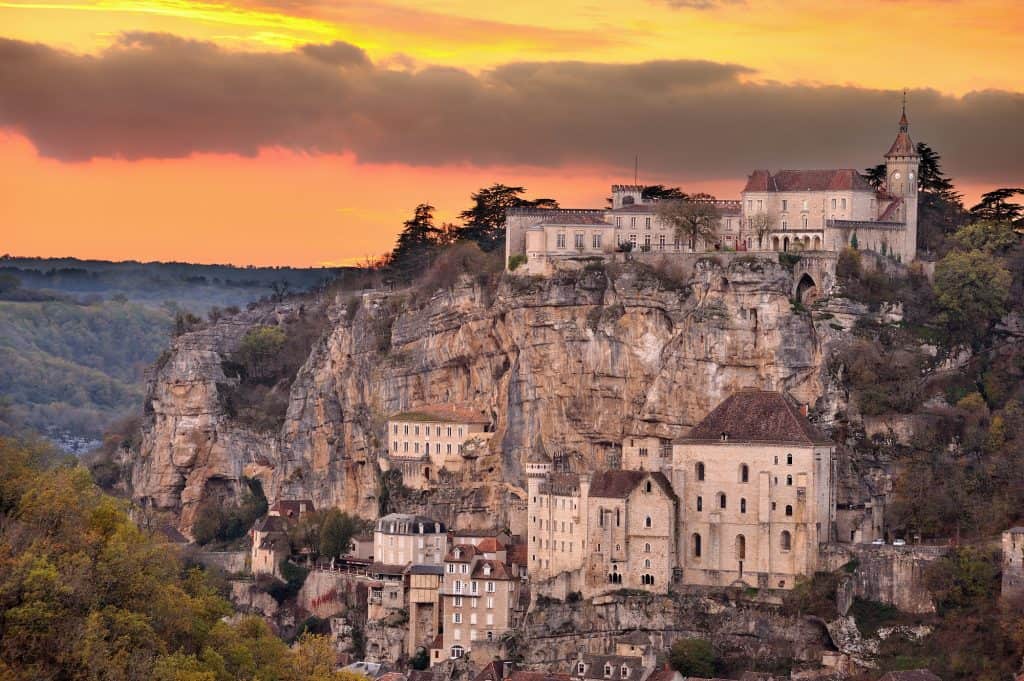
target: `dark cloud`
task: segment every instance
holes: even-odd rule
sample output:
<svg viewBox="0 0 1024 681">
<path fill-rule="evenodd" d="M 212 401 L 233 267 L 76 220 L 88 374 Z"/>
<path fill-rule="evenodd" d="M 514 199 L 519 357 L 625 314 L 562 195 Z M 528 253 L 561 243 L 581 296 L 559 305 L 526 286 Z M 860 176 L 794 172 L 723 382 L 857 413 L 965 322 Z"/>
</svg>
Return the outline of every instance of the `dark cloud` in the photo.
<svg viewBox="0 0 1024 681">
<path fill-rule="evenodd" d="M 364 50 L 351 44 L 339 41 L 326 44 L 308 44 L 301 47 L 300 51 L 306 55 L 330 64 L 341 66 L 370 66 L 370 61 Z"/>
<path fill-rule="evenodd" d="M 71 161 L 100 157 L 181 157 L 200 151 L 254 155 L 261 147 L 278 146 L 312 153 L 352 151 L 363 161 L 435 165 L 450 163 L 562 165 L 588 163 L 630 166 L 638 153 L 644 176 L 686 179 L 736 177 L 758 167 L 861 167 L 878 162 L 894 136 L 900 93 L 851 87 L 746 82 L 753 71 L 743 66 L 697 61 L 662 61 L 628 65 L 567 62 L 509 64 L 477 75 L 451 68 L 393 70 L 369 63 L 360 49 L 344 43 L 305 46 L 292 53 L 239 53 L 166 35 L 134 33 L 97 56 L 74 55 L 43 46 L 0 39 L 0 125 L 25 133 L 45 156 Z M 943 154 L 948 169 L 962 179 L 1000 182 L 1024 178 L 1024 138 L 1018 131 L 1024 116 L 1024 94 L 989 91 L 954 97 L 923 89 L 909 93 L 913 137 L 927 141 Z"/>
</svg>

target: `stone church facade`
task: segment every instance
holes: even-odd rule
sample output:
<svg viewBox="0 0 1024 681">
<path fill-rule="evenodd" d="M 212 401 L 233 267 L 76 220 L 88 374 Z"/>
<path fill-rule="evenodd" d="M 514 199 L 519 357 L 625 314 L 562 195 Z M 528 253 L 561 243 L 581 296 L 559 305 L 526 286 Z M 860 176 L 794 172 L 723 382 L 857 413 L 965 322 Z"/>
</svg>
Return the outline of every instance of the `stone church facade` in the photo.
<svg viewBox="0 0 1024 681">
<path fill-rule="evenodd" d="M 904 110 L 899 122 L 899 132 L 884 157 L 886 169 L 885 185 L 877 190 L 855 169 L 752 171 L 739 200 L 712 200 L 720 219 L 712 239 L 698 241 L 694 250 L 657 216 L 657 201 L 643 198 L 641 185 L 613 185 L 610 209 L 511 209 L 506 216 L 506 261 L 508 268 L 524 257 L 526 274 L 548 274 L 558 262 L 603 257 L 628 248 L 631 252 L 672 254 L 718 250 L 757 251 L 837 251 L 851 245 L 909 263 L 915 259 L 917 246 L 919 156 L 909 134 L 909 124 Z"/>
<path fill-rule="evenodd" d="M 683 437 L 671 443 L 655 438 L 627 438 L 623 445 L 622 469 L 583 474 L 553 471 L 543 454 L 534 454 L 528 464 L 528 550 L 531 579 L 542 581 L 578 573 L 570 588 L 588 596 L 624 587 L 666 593 L 671 584 L 791 589 L 798 577 L 811 575 L 818 569 L 819 546 L 833 539 L 835 523 L 834 445 L 813 427 L 801 409 L 782 393 L 745 388 L 728 397 Z"/>
</svg>

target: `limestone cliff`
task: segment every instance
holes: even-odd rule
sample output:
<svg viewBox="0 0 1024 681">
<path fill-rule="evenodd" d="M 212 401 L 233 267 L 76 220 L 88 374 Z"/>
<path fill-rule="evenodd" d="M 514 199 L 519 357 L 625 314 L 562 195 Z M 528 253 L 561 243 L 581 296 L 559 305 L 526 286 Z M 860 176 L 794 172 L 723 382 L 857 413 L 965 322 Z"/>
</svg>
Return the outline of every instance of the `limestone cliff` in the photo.
<svg viewBox="0 0 1024 681">
<path fill-rule="evenodd" d="M 386 417 L 392 412 L 434 402 L 461 402 L 492 415 L 497 428 L 490 452 L 464 487 L 447 490 L 446 520 L 484 524 L 508 522 L 522 478 L 520 463 L 532 446 L 575 455 L 582 467 L 600 467 L 614 456 L 623 437 L 633 433 L 675 437 L 736 388 L 749 385 L 783 389 L 810 406 L 813 414 L 828 422 L 842 398 L 826 389 L 824 338 L 837 332 L 816 328 L 809 314 L 791 303 L 794 276 L 775 261 L 736 256 L 723 265 L 714 258 L 699 260 L 684 283 L 632 264 L 591 267 L 541 280 L 505 275 L 500 281 L 468 280 L 428 297 L 408 291 L 341 294 L 317 308 L 330 319 L 327 329 L 292 382 L 283 427 L 263 434 L 230 418 L 217 389 L 229 383 L 222 365 L 248 329 L 294 313 L 294 305 L 281 304 L 244 313 L 175 339 L 168 358 L 155 369 L 150 383 L 143 445 L 132 465 L 133 496 L 147 505 L 179 513 L 181 530 L 189 531 L 197 503 L 210 493 L 231 500 L 243 475 L 260 477 L 269 496 L 310 497 L 320 506 L 332 505 L 373 518 L 379 511 L 381 487 L 376 464 Z"/>
</svg>

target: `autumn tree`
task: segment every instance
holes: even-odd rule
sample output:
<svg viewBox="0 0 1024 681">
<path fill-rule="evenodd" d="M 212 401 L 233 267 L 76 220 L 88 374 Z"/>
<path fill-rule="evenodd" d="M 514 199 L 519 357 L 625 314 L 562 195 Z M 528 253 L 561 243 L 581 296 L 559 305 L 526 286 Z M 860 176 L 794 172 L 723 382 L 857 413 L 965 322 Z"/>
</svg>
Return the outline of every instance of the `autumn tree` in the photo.
<svg viewBox="0 0 1024 681">
<path fill-rule="evenodd" d="M 247 378 L 258 381 L 272 375 L 274 366 L 287 339 L 285 332 L 279 326 L 261 326 L 246 333 L 242 339 L 235 354 L 235 358 L 245 369 Z"/>
<path fill-rule="evenodd" d="M 985 337 L 993 324 L 1006 313 L 1011 281 L 1011 275 L 1002 264 L 981 251 L 954 251 L 941 260 L 936 267 L 934 285 L 937 301 L 947 316 L 952 330 L 961 340 L 977 340 Z"/>
<path fill-rule="evenodd" d="M 718 210 L 712 201 L 691 198 L 686 200 L 669 200 L 659 202 L 656 207 L 656 212 L 660 220 L 674 229 L 677 239 L 687 242 L 691 251 L 695 251 L 699 240 L 709 242 L 714 238 L 719 219 Z"/>
<path fill-rule="evenodd" d="M 1000 220 L 982 219 L 970 223 L 962 227 L 953 235 L 953 239 L 960 247 L 970 250 L 977 250 L 992 254 L 1004 253 L 1020 241 L 1020 237 L 1013 228 L 1013 224 L 1008 220 Z"/>
<path fill-rule="evenodd" d="M 775 227 L 775 219 L 766 212 L 759 212 L 749 218 L 749 229 L 756 235 L 759 249 L 763 249 L 765 239 Z"/>
</svg>

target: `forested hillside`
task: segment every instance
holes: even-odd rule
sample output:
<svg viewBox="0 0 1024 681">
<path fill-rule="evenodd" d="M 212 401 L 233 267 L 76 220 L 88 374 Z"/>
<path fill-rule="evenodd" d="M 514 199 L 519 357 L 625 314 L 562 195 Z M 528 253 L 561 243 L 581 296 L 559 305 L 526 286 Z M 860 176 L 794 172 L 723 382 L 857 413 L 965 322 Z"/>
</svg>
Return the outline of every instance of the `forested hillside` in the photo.
<svg viewBox="0 0 1024 681">
<path fill-rule="evenodd" d="M 335 656 L 326 637 L 304 634 L 292 650 L 259 617 L 224 618 L 232 613 L 223 584 L 196 568 L 189 569 L 160 533 L 131 523 L 124 503 L 101 493 L 91 480 L 88 471 L 42 445 L 0 440 L 0 679 L 15 681 L 91 679 L 148 679 L 156 681 L 248 681 L 255 679 L 286 681 L 360 681 L 363 676 L 333 671 Z"/>
</svg>

